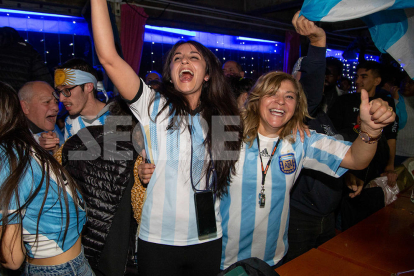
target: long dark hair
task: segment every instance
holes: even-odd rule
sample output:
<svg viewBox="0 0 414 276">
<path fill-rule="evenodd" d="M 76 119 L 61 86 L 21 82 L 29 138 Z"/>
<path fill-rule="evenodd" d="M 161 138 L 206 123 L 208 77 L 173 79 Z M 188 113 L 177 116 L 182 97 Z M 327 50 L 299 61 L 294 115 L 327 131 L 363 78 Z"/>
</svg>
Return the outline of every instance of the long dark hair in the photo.
<svg viewBox="0 0 414 276">
<path fill-rule="evenodd" d="M 45 195 L 37 218 L 36 241 L 37 243 L 39 223 L 48 194 L 49 189 L 54 189 L 57 191 L 62 212 L 64 202 L 66 213 L 66 225 L 63 238 L 64 241 L 67 234 L 69 223 L 69 212 L 68 199 L 66 191 L 70 190 L 73 199 L 76 204 L 79 200 L 77 193 L 78 189 L 75 183 L 63 167 L 46 151 L 37 143 L 30 132 L 16 92 L 7 84 L 0 82 L 0 151 L 2 154 L 0 161 L 0 171 L 7 165 L 10 169 L 10 173 L 8 177 L 0 180 L 0 209 L 3 215 L 1 220 L 3 229 L 0 238 L 0 262 L 5 264 L 5 258 L 1 243 L 3 242 L 6 227 L 17 217 L 19 222 L 23 221 L 22 212 L 33 200 L 44 185 L 45 189 Z M 37 158 L 42 170 L 41 184 L 37 185 L 26 202 L 19 202 L 19 184 L 25 174 L 30 172 L 31 162 L 33 155 Z M 56 174 L 57 186 L 50 187 L 50 173 Z M 9 205 L 14 198 L 18 206 L 17 210 L 9 213 Z M 78 218 L 78 207 L 75 203 L 76 214 Z"/>
<path fill-rule="evenodd" d="M 178 41 L 169 52 L 164 63 L 163 72 L 162 88 L 160 92 L 166 99 L 166 103 L 157 115 L 157 118 L 166 108 L 170 108 L 169 115 L 179 116 L 181 119 L 178 124 L 189 123 L 186 119 L 191 111 L 189 103 L 182 93 L 176 90 L 171 82 L 170 64 L 174 54 L 178 47 L 184 44 L 190 44 L 196 48 L 203 57 L 206 63 L 206 72 L 209 76 L 209 81 L 204 81 L 202 85 L 202 90 L 200 100 L 202 109 L 200 115 L 207 122 L 206 137 L 204 144 L 208 152 L 211 152 L 214 163 L 214 167 L 217 173 L 217 187 L 215 191 L 218 197 L 227 192 L 227 186 L 231 178 L 231 174 L 235 174 L 235 164 L 238 159 L 238 154 L 241 146 L 242 130 L 237 104 L 230 87 L 226 81 L 222 71 L 221 63 L 215 55 L 207 48 L 201 44 L 195 41 Z M 226 141 L 224 144 L 227 154 L 217 143 L 223 143 L 225 140 L 219 132 L 212 137 L 212 120 L 213 116 L 219 116 L 220 124 L 224 126 L 225 131 L 238 133 L 238 139 L 235 141 Z M 173 130 L 173 125 L 178 122 L 171 121 L 167 128 Z M 210 160 L 206 168 L 212 168 L 212 160 Z M 229 121 L 224 122 L 224 118 Z"/>
</svg>

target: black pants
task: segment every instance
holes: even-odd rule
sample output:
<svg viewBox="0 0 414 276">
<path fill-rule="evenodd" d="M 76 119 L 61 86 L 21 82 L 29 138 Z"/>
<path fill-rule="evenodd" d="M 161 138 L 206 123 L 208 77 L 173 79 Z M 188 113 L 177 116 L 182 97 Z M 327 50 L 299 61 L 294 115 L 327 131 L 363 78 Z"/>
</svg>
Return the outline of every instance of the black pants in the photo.
<svg viewBox="0 0 414 276">
<path fill-rule="evenodd" d="M 288 236 L 288 240 L 289 248 L 284 260 L 287 262 L 305 253 L 311 249 L 316 248 L 335 236 L 335 217 L 334 213 L 321 217 L 309 215 L 301 212 L 295 208 L 291 207 L 290 210 L 290 214 Z"/>
<path fill-rule="evenodd" d="M 138 244 L 138 270 L 140 276 L 154 276 L 158 275 L 162 276 L 166 275 L 173 276 L 183 276 L 187 275 L 192 276 L 210 276 L 217 275 L 220 270 L 222 243 L 222 239 L 221 238 L 217 240 L 196 245 L 184 246 L 171 246 L 147 242 L 139 239 Z"/>
</svg>

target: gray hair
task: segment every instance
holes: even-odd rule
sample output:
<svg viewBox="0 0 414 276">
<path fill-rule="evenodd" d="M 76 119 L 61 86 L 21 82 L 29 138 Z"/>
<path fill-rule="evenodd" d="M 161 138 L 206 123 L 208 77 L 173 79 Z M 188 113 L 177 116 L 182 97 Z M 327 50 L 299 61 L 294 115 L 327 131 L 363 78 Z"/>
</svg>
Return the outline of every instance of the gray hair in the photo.
<svg viewBox="0 0 414 276">
<path fill-rule="evenodd" d="M 19 100 L 22 101 L 30 102 L 32 98 L 35 93 L 33 86 L 37 83 L 43 83 L 47 84 L 46 82 L 40 81 L 31 81 L 26 83 L 19 89 L 18 94 Z"/>
</svg>

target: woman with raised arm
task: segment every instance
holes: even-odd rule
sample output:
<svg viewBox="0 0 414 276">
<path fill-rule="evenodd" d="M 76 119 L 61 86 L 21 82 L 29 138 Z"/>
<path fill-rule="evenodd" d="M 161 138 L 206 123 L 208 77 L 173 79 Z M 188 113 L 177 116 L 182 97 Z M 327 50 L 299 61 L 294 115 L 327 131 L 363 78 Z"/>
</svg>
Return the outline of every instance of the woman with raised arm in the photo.
<svg viewBox="0 0 414 276">
<path fill-rule="evenodd" d="M 84 224 L 86 220 L 86 214 L 81 196 L 75 183 L 57 161 L 35 141 L 29 129 L 16 92 L 6 84 L 0 81 L 0 218 L 0 262 L 2 266 L 14 270 L 19 269 L 26 259 L 22 275 L 94 275 L 83 253 L 80 236 Z"/>
<path fill-rule="evenodd" d="M 348 169 L 362 169 L 368 165 L 376 150 L 376 142 L 382 132 L 382 128 L 395 120 L 395 115 L 386 102 L 378 99 L 370 102 L 366 90 L 361 95 L 360 117 L 363 122 L 360 128 L 360 137 L 352 144 L 312 131 L 310 137 L 299 139 L 296 128 L 304 128 L 304 119 L 308 116 L 307 99 L 300 83 L 287 73 L 270 72 L 260 78 L 250 92 L 242 116 L 244 128 L 243 135 L 244 142 L 236 167 L 236 174 L 232 179 L 228 193 L 221 200 L 220 210 L 222 217 L 223 241 L 221 269 L 225 269 L 237 261 L 255 257 L 262 259 L 275 268 L 281 264 L 289 245 L 287 241 L 290 191 L 302 168 L 313 169 L 338 178 Z M 308 30 L 313 30 L 309 35 L 320 33 L 319 27 L 315 29 L 313 23 L 304 18 L 298 18 L 298 12 L 293 19 L 294 27 L 302 34 L 306 34 Z M 145 184 L 151 177 L 153 170 L 147 163 L 139 168 L 140 177 Z M 358 187 L 350 187 L 356 192 Z"/>
<path fill-rule="evenodd" d="M 216 275 L 219 271 L 222 232 L 219 208 L 219 197 L 225 193 L 238 156 L 241 143 L 241 131 L 237 105 L 221 71 L 221 65 L 215 54 L 196 41 L 178 42 L 170 51 L 164 64 L 162 89 L 157 92 L 148 87 L 116 52 L 106 0 L 92 0 L 92 25 L 96 51 L 100 61 L 120 93 L 127 101 L 132 111 L 143 126 L 147 158 L 155 167 L 154 176 L 148 185 L 140 223 L 138 250 L 138 268 L 140 275 Z M 232 141 L 226 143 L 225 132 L 235 134 Z"/>
</svg>

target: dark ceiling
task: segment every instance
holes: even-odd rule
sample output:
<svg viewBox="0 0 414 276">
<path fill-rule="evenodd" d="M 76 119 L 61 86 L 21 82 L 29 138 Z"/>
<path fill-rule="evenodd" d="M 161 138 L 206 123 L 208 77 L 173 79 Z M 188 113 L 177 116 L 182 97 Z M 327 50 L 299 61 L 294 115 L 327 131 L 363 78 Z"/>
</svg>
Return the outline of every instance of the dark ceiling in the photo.
<svg viewBox="0 0 414 276">
<path fill-rule="evenodd" d="M 127 2 L 143 7 L 148 15 L 147 24 L 195 30 L 234 35 L 238 35 L 284 42 L 286 31 L 293 30 L 291 20 L 296 11 L 301 8 L 303 0 L 184 0 L 180 1 L 164 0 L 130 0 Z M 366 25 L 359 19 L 342 22 L 330 23 L 324 22 L 318 23 L 327 31 L 328 47 L 343 50 L 358 37 L 364 37 L 368 42 L 367 53 L 380 54 L 371 41 Z M 0 8 L 8 8 L 47 12 L 80 16 L 82 9 L 87 1 L 83 0 L 54 0 L 30 1 L 0 0 Z M 120 11 L 115 2 L 114 11 Z"/>
</svg>

